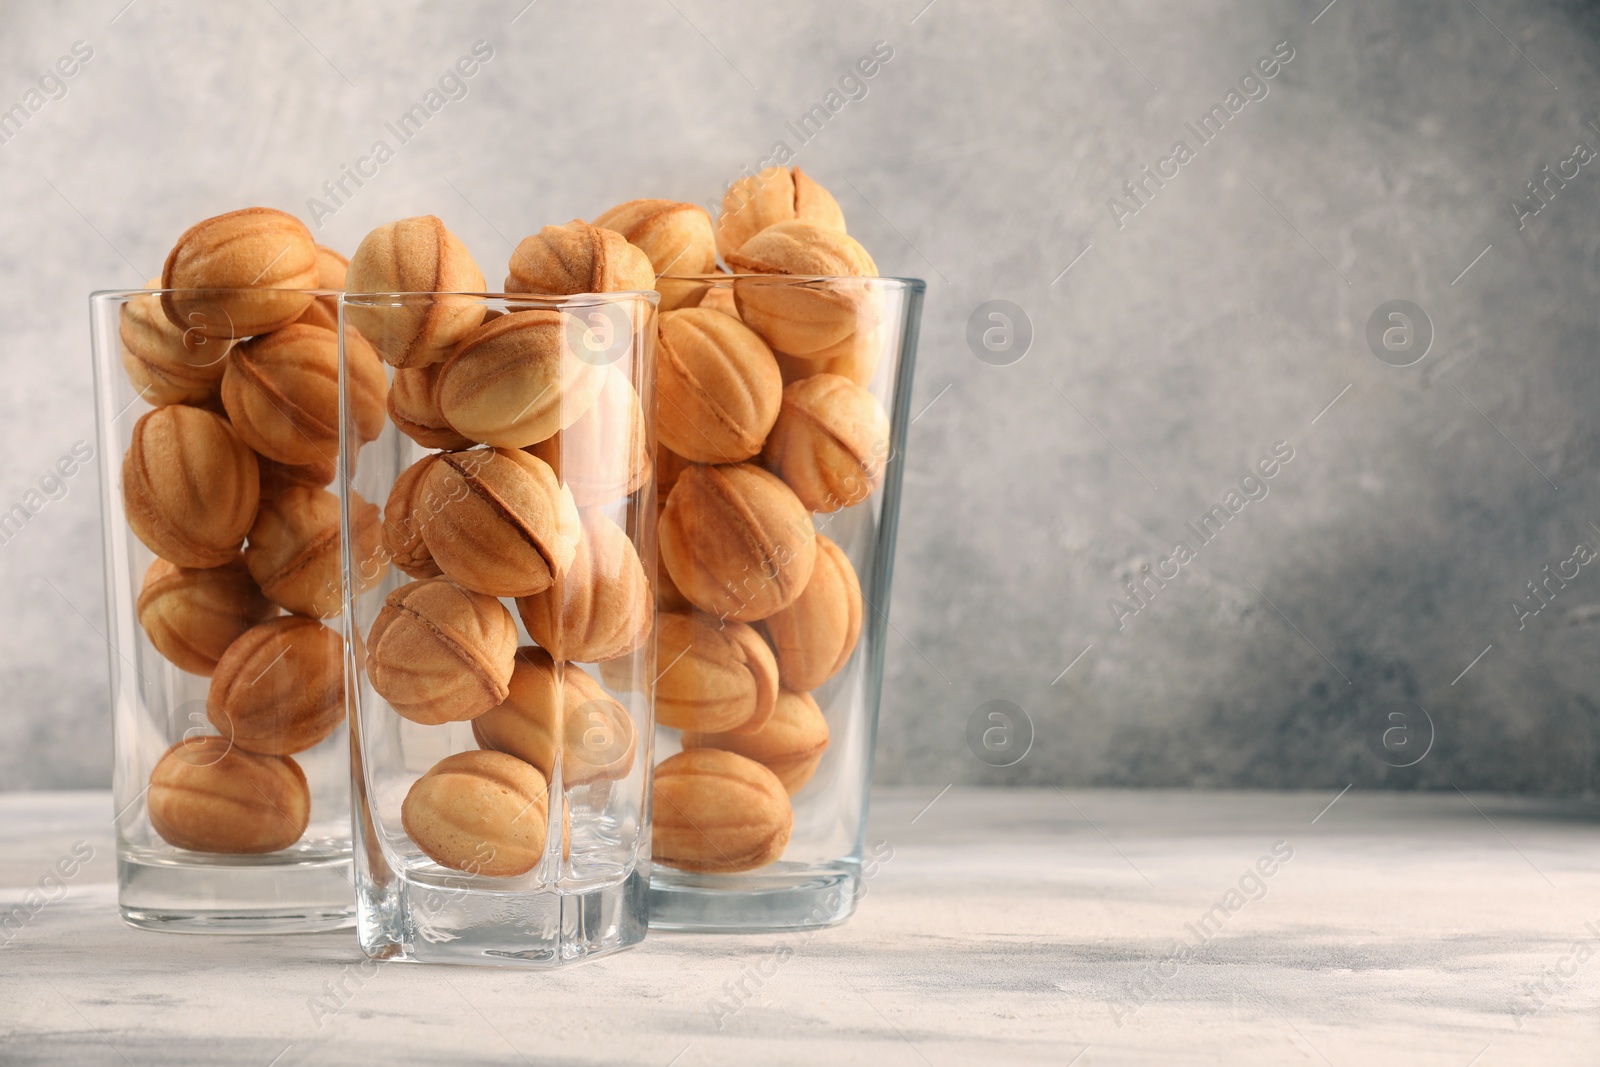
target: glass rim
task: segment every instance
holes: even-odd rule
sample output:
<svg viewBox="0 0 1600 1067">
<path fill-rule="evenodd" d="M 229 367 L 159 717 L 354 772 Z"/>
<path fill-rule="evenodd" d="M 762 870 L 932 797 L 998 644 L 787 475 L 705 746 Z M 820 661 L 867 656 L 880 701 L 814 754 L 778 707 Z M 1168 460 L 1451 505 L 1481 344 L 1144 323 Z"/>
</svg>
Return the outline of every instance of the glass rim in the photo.
<svg viewBox="0 0 1600 1067">
<path fill-rule="evenodd" d="M 362 293 L 317 288 L 295 289 L 271 287 L 138 288 L 92 290 L 88 295 L 92 303 L 107 303 L 168 294 L 221 294 L 278 292 L 330 298 L 360 306 L 402 306 L 413 298 L 447 296 L 551 306 L 596 306 L 635 298 L 659 305 L 660 293 L 655 289 L 561 295 L 476 291 L 393 291 Z M 704 284 L 716 284 L 759 279 L 770 284 L 795 284 L 865 282 L 912 291 L 926 291 L 926 280 L 918 278 L 894 276 L 790 275 L 754 273 L 732 274 L 718 273 L 657 275 L 658 280 Z M 381 297 L 387 304 L 377 303 Z"/>
<path fill-rule="evenodd" d="M 767 282 L 802 283 L 872 282 L 908 290 L 923 290 L 927 287 L 924 279 L 898 276 L 812 275 L 794 275 L 767 273 L 714 273 L 684 274 L 669 273 L 657 276 L 659 280 L 705 283 L 730 282 L 759 279 Z"/>
<path fill-rule="evenodd" d="M 210 294 L 281 293 L 334 298 L 361 306 L 401 306 L 415 298 L 460 297 L 483 301 L 498 301 L 555 307 L 566 306 L 593 306 L 639 299 L 652 303 L 658 303 L 661 295 L 654 290 L 624 290 L 606 293 L 587 293 L 566 295 L 465 291 L 394 291 L 353 293 L 341 290 L 264 287 L 214 287 L 210 288 L 143 288 L 94 290 L 89 293 L 90 302 L 105 303 L 173 293 L 191 295 Z"/>
<path fill-rule="evenodd" d="M 459 297 L 482 301 L 496 301 L 527 305 L 532 309 L 598 306 L 621 303 L 637 299 L 655 305 L 660 301 L 660 294 L 654 290 L 620 290 L 614 292 L 559 295 L 526 293 L 454 291 L 411 291 L 361 292 L 335 291 L 330 294 L 338 298 L 340 304 L 364 307 L 400 307 L 419 298 Z"/>
<path fill-rule="evenodd" d="M 265 287 L 149 288 L 140 287 L 124 289 L 100 289 L 89 291 L 90 302 L 107 302 L 153 295 L 158 296 L 170 293 L 187 294 L 279 293 L 301 294 L 316 297 L 336 297 L 340 291 L 314 288 L 301 289 Z"/>
</svg>

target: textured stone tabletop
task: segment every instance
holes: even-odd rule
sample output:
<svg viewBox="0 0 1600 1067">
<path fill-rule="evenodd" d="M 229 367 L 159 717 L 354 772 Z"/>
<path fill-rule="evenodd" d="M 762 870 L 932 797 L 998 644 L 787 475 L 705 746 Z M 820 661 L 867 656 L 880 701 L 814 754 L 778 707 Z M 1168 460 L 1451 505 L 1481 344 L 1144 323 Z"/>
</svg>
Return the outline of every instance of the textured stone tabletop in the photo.
<svg viewBox="0 0 1600 1067">
<path fill-rule="evenodd" d="M 981 791 L 879 793 L 869 835 L 893 847 L 849 925 L 813 934 L 748 937 L 656 935 L 636 950 L 558 973 L 386 965 L 365 976 L 349 933 L 273 938 L 168 936 L 125 928 L 116 915 L 109 797 L 104 793 L 0 794 L 0 912 L 12 913 L 62 857 L 94 852 L 51 902 L 0 932 L 0 1064 L 91 1064 L 610 1064 L 861 1063 L 899 1065 L 1197 1063 L 1363 1065 L 1397 1063 L 1450 1067 L 1596 1063 L 1600 1020 L 1600 806 L 1482 796 L 1271 793 Z"/>
</svg>

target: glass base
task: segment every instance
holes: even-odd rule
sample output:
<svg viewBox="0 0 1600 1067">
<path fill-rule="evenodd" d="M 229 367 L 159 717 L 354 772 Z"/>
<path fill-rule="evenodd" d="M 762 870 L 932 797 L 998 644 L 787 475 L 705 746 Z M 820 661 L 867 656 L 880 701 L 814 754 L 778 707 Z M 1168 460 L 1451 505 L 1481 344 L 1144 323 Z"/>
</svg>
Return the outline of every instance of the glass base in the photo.
<svg viewBox="0 0 1600 1067">
<path fill-rule="evenodd" d="M 797 869 L 784 870 L 785 863 L 746 875 L 702 875 L 657 867 L 649 888 L 651 930 L 744 933 L 813 929 L 841 924 L 854 913 L 861 883 L 858 869 L 847 865 L 794 865 Z"/>
<path fill-rule="evenodd" d="M 501 893 L 479 888 L 468 890 L 430 884 L 413 873 L 395 870 L 387 887 L 364 883 L 358 904 L 358 935 L 363 951 L 373 959 L 533 968 L 553 968 L 619 951 L 642 941 L 646 932 L 644 904 L 649 875 L 636 871 L 617 884 L 578 891 L 530 892 L 524 888 Z"/>
<path fill-rule="evenodd" d="M 238 857 L 197 857 L 195 862 L 178 862 L 170 856 L 119 856 L 119 906 L 124 921 L 138 928 L 185 933 L 228 934 L 301 933 L 347 928 L 355 923 L 352 862 L 348 854 L 292 863 L 251 861 Z"/>
</svg>

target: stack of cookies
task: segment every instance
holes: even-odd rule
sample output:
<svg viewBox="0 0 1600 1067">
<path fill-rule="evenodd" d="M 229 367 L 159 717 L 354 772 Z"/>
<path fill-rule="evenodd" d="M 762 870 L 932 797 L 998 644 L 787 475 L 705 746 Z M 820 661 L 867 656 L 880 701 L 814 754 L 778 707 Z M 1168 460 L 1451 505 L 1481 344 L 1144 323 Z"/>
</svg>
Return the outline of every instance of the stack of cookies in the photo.
<svg viewBox="0 0 1600 1067">
<path fill-rule="evenodd" d="M 132 532 L 155 554 L 137 599 L 138 619 L 153 648 L 182 671 L 211 678 L 205 712 L 214 733 L 197 730 L 168 750 L 151 773 L 147 804 L 153 828 L 168 842 L 183 849 L 224 853 L 269 853 L 295 844 L 310 821 L 310 790 L 293 756 L 323 742 L 344 720 L 343 642 L 323 621 L 339 612 L 341 599 L 339 502 L 331 491 L 339 449 L 337 311 L 333 292 L 344 287 L 346 260 L 318 244 L 299 220 L 273 209 L 251 208 L 204 220 L 180 236 L 150 294 L 124 303 L 119 331 L 123 364 L 136 391 L 153 407 L 136 422 L 120 473 L 124 508 Z M 357 336 L 347 346 L 358 440 L 371 441 L 381 431 L 386 380 L 377 355 Z M 354 497 L 353 536 L 368 556 L 380 547 L 380 515 L 374 506 Z M 381 579 L 381 566 L 365 576 L 368 585 Z"/>
<path fill-rule="evenodd" d="M 782 857 L 794 825 L 791 798 L 812 780 L 829 745 L 828 721 L 813 694 L 851 660 L 862 626 L 862 595 L 857 575 L 843 550 L 815 529 L 813 514 L 829 515 L 865 501 L 881 482 L 889 451 L 889 417 L 868 387 L 883 352 L 883 311 L 870 278 L 878 273 L 870 255 L 846 232 L 842 211 L 828 191 L 797 168 L 773 168 L 730 186 L 716 222 L 694 205 L 638 200 L 601 215 L 655 260 L 668 258 L 674 276 L 662 278 L 657 352 L 659 543 L 656 710 L 658 724 L 680 732 L 681 751 L 655 768 L 653 850 L 656 862 L 688 871 L 728 873 L 757 868 Z M 734 276 L 712 273 L 718 255 Z"/>
<path fill-rule="evenodd" d="M 887 336 L 871 256 L 849 235 L 835 198 L 797 168 L 774 168 L 730 186 L 718 219 L 691 203 L 642 199 L 526 237 L 513 251 L 503 289 L 531 300 L 489 311 L 484 279 L 464 244 L 431 215 L 374 229 L 346 265 L 287 214 L 256 208 L 202 222 L 178 243 L 155 295 L 128 303 L 122 330 L 128 374 L 155 409 L 138 422 L 124 467 L 124 493 L 132 529 L 156 554 L 139 606 L 151 642 L 182 669 L 212 675 L 210 718 L 219 733 L 174 746 L 152 775 L 151 820 L 170 843 L 212 851 L 265 851 L 290 845 L 305 829 L 309 797 L 292 755 L 324 739 L 344 716 L 341 639 L 320 622 L 341 606 L 338 499 L 328 491 L 339 441 L 337 308 L 299 288 L 425 295 L 345 304 L 351 436 L 359 447 L 390 423 L 426 451 L 396 478 L 381 511 L 352 494 L 352 571 L 361 590 L 378 584 L 391 564 L 404 574 L 361 639 L 367 681 L 399 717 L 427 727 L 469 721 L 478 749 L 447 756 L 410 785 L 400 817 L 415 846 L 444 868 L 497 876 L 524 875 L 549 855 L 554 827 L 569 847 L 573 789 L 602 790 L 633 772 L 639 728 L 612 690 L 651 686 L 659 725 L 676 732 L 681 750 L 654 767 L 654 859 L 685 871 L 739 873 L 781 858 L 795 824 L 791 798 L 813 781 L 829 747 L 828 717 L 813 694 L 850 662 L 862 631 L 863 597 L 851 560 L 813 521 L 867 501 L 880 484 L 889 452 L 889 418 L 869 388 Z M 650 574 L 622 521 L 655 475 L 659 561 Z M 653 341 L 657 441 L 624 362 Z M 654 337 L 640 339 L 649 311 L 603 294 L 658 290 Z M 635 677 L 636 650 L 656 640 L 657 678 Z M 602 295 L 552 308 L 530 298 Z"/>
<path fill-rule="evenodd" d="M 368 682 L 398 716 L 426 727 L 468 721 L 480 749 L 447 756 L 413 784 L 401 805 L 402 824 L 414 844 L 441 867 L 507 877 L 534 870 L 545 856 L 553 813 L 569 848 L 571 803 L 552 813 L 550 795 L 621 780 L 632 771 L 639 739 L 634 719 L 581 665 L 627 656 L 649 638 L 653 616 L 650 580 L 633 541 L 607 512 L 648 486 L 653 465 L 641 399 L 618 360 L 634 349 L 635 312 L 604 321 L 612 335 L 596 348 L 578 342 L 590 330 L 579 308 L 528 307 L 499 312 L 482 299 L 431 295 L 346 304 L 346 318 L 394 369 L 388 402 L 389 420 L 427 452 L 398 475 L 383 507 L 383 555 L 412 580 L 392 590 L 365 637 Z M 545 297 L 651 289 L 655 280 L 648 258 L 612 231 L 578 222 L 543 230 L 519 245 L 505 289 Z M 481 293 L 484 277 L 462 243 L 431 215 L 380 227 L 364 239 L 351 261 L 347 287 L 351 293 Z M 531 640 L 522 647 L 513 608 Z"/>
</svg>

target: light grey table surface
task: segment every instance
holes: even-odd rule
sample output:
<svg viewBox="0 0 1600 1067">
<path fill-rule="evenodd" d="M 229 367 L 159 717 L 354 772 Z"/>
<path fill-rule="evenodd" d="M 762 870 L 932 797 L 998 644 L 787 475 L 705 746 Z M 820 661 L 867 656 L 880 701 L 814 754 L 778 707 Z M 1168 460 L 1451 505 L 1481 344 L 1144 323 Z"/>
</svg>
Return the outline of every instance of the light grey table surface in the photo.
<svg viewBox="0 0 1600 1067">
<path fill-rule="evenodd" d="M 811 935 L 728 936 L 657 935 L 627 953 L 555 973 L 385 965 L 366 978 L 350 933 L 265 938 L 162 935 L 126 928 L 115 913 L 115 863 L 106 793 L 0 794 L 0 913 L 15 908 L 61 856 L 93 848 L 93 858 L 0 948 L 0 1064 L 464 1064 L 627 1063 L 634 1064 L 865 1063 L 887 1065 L 1202 1063 L 1241 1064 L 1595 1064 L 1600 1049 L 1600 806 L 1455 794 L 1332 794 L 979 790 L 879 792 L 869 835 L 893 847 L 850 924 Z M 1205 941 L 1186 959 L 1174 954 L 1217 903 Z M 1289 857 L 1253 880 L 1247 873 L 1274 850 Z"/>
</svg>

